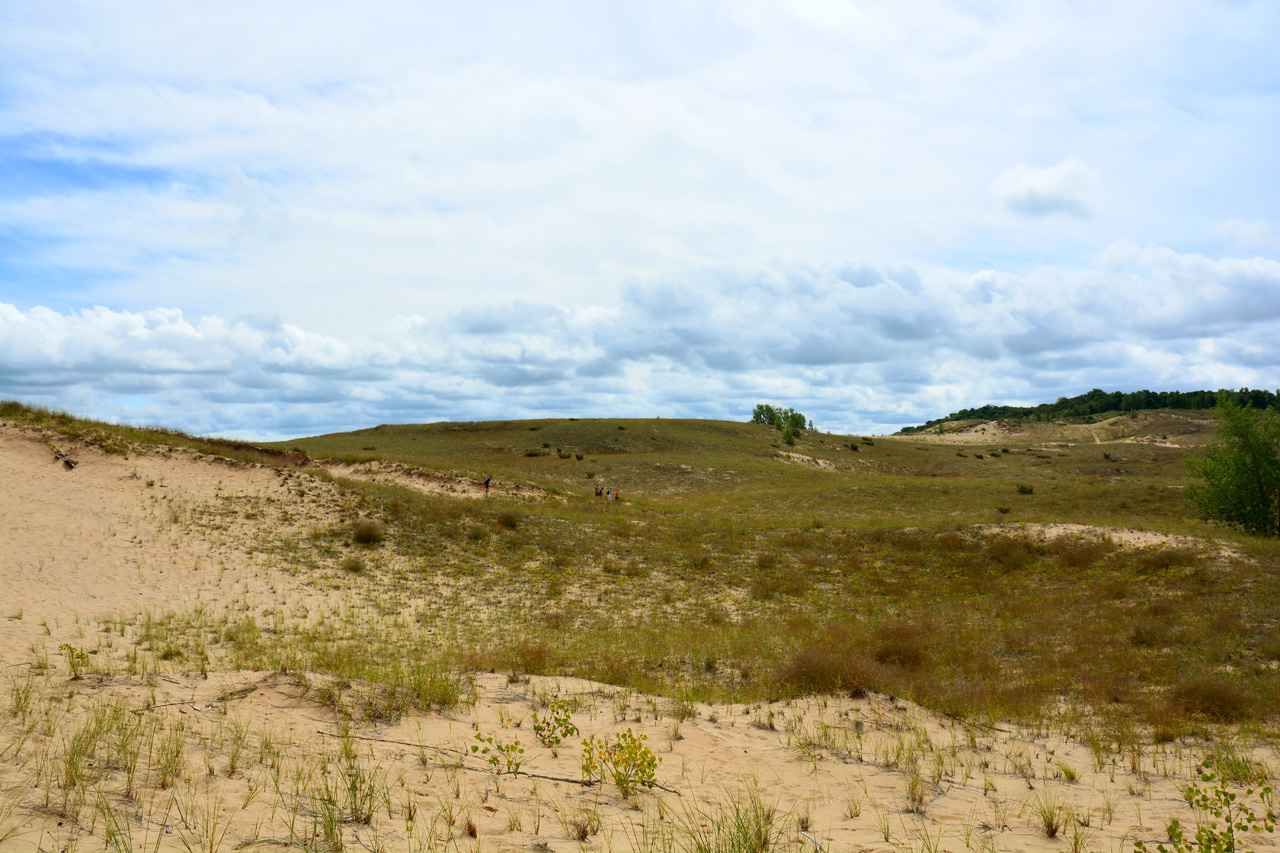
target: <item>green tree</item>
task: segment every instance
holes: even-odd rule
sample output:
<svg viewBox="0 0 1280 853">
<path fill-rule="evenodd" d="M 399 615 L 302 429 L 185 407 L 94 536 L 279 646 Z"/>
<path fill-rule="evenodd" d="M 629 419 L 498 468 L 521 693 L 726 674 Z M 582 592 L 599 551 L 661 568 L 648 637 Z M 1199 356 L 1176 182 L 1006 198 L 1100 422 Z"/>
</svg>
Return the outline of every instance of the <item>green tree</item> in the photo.
<svg viewBox="0 0 1280 853">
<path fill-rule="evenodd" d="M 777 418 L 777 411 L 773 406 L 766 404 L 758 404 L 753 411 L 751 423 L 767 425 L 773 426 Z"/>
<path fill-rule="evenodd" d="M 807 423 L 809 430 L 813 429 L 812 423 L 801 413 L 787 407 L 776 407 L 766 404 L 758 404 L 753 411 L 751 423 L 769 425 L 780 431 L 790 428 L 793 437 L 801 435 L 805 429 Z M 790 440 L 788 444 L 793 444 L 795 440 Z"/>
<path fill-rule="evenodd" d="M 1187 461 L 1192 473 L 1204 479 L 1204 485 L 1195 484 L 1188 487 L 1188 499 L 1196 507 L 1201 518 L 1236 526 L 1251 534 L 1263 536 L 1280 536 L 1280 417 L 1273 408 L 1265 411 L 1235 403 L 1224 397 L 1219 408 L 1218 442 L 1208 446 L 1203 457 L 1189 456 Z"/>
</svg>

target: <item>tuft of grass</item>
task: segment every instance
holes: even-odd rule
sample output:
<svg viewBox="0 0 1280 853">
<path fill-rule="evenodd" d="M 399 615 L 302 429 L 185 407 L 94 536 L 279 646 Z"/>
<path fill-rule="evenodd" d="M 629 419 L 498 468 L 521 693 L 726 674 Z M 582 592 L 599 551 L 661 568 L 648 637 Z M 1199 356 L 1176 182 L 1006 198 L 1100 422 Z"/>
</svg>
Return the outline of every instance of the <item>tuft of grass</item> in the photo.
<svg viewBox="0 0 1280 853">
<path fill-rule="evenodd" d="M 1237 722 L 1251 716 L 1253 705 L 1248 695 L 1238 685 L 1215 676 L 1191 679 L 1175 686 L 1171 695 L 1171 701 L 1175 707 L 1189 715 L 1199 715 L 1217 722 Z"/>
<path fill-rule="evenodd" d="M 1037 824 L 1046 837 L 1051 839 L 1056 837 L 1063 828 L 1067 814 L 1067 810 L 1061 799 L 1048 791 L 1043 791 L 1029 803 Z"/>
<path fill-rule="evenodd" d="M 381 524 L 373 520 L 366 519 L 356 523 L 353 529 L 352 538 L 355 543 L 363 545 L 372 545 L 380 543 L 385 539 L 385 533 Z"/>
<path fill-rule="evenodd" d="M 686 841 L 684 848 L 688 853 L 769 853 L 782 847 L 782 822 L 776 806 L 767 803 L 753 787 L 745 796 L 741 794 L 734 795 L 728 802 L 713 808 L 688 807 L 678 823 Z"/>
</svg>

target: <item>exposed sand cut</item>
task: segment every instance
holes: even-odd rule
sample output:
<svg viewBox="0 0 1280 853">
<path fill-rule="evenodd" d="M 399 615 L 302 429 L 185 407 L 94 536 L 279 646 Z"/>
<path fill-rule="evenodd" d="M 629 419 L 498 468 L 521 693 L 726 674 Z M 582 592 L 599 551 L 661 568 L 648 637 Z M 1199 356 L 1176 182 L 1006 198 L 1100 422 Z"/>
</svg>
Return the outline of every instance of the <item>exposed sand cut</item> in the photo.
<svg viewBox="0 0 1280 853">
<path fill-rule="evenodd" d="M 378 482 L 393 483 L 425 493 L 468 499 L 478 499 L 490 494 L 527 499 L 542 499 L 548 496 L 544 490 L 535 486 L 492 481 L 487 491 L 483 481 L 467 477 L 444 475 L 397 463 L 382 461 L 373 461 L 357 464 L 319 463 L 322 468 L 334 476 Z"/>
<path fill-rule="evenodd" d="M 789 451 L 779 451 L 778 458 L 785 462 L 804 465 L 810 467 L 820 470 L 832 471 L 837 470 L 836 464 L 830 460 L 820 459 L 807 455 Z"/>
<path fill-rule="evenodd" d="M 950 720 L 885 696 L 813 698 L 793 703 L 693 705 L 572 679 L 474 676 L 474 700 L 445 713 L 413 714 L 383 724 L 342 723 L 337 712 L 367 688 L 312 673 L 201 672 L 193 661 L 148 673 L 129 674 L 124 624 L 112 620 L 141 613 L 229 607 L 312 621 L 347 605 L 341 589 L 281 568 L 253 545 L 263 535 L 304 536 L 353 511 L 333 486 L 320 478 L 181 452 L 114 456 L 0 423 L 0 667 L 0 837 L 5 851 L 104 850 L 114 836 L 117 849 L 325 849 L 327 831 L 348 850 L 679 850 L 692 834 L 710 832 L 732 807 L 758 801 L 769 812 L 780 848 L 796 850 L 1129 850 L 1134 839 L 1162 840 L 1170 817 L 1196 825 L 1181 793 L 1213 744 L 1110 739 L 1085 716 L 1065 716 L 1039 730 Z M 616 784 L 579 785 L 582 738 L 612 738 L 630 728 L 659 756 L 655 787 L 624 797 Z M 88 720 L 109 718 L 114 733 L 133 721 L 145 744 L 131 786 L 121 744 L 102 742 L 71 779 L 68 758 Z M 577 730 L 555 751 L 537 742 L 532 718 L 556 698 L 569 702 Z M 519 775 L 493 773 L 475 735 L 523 747 Z M 99 652 L 73 681 L 65 645 Z M 1280 767 L 1277 753 L 1241 740 L 1242 758 Z M 426 485 L 463 498 L 475 489 L 425 478 Z M 1280 849 L 1271 835 L 1246 839 L 1256 849 Z M 377 468 L 372 476 L 424 480 L 400 470 Z M 50 443 L 80 463 L 70 470 L 54 456 Z M 1062 524 L 1042 533 L 1088 533 Z M 170 743 L 179 758 L 164 769 Z"/>
<path fill-rule="evenodd" d="M 1011 419 L 983 422 L 960 428 L 917 433 L 905 438 L 914 441 L 951 445 L 984 445 L 1015 444 L 1046 449 L 1056 444 L 1065 447 L 1083 444 L 1135 443 L 1177 448 L 1201 446 L 1213 435 L 1216 424 L 1210 417 L 1197 418 L 1182 414 L 1161 412 L 1139 412 L 1136 417 L 1122 415 L 1091 423 L 1070 423 L 1064 420 L 1045 423 Z"/>
</svg>

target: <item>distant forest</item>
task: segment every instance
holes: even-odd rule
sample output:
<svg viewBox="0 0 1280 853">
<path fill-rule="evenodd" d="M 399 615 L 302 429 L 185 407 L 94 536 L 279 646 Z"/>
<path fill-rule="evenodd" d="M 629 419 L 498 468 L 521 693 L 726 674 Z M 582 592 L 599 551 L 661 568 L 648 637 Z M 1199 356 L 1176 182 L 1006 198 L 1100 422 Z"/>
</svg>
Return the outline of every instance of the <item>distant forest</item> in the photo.
<svg viewBox="0 0 1280 853">
<path fill-rule="evenodd" d="M 1005 419 L 1044 421 L 1119 412 L 1127 413 L 1157 409 L 1201 410 L 1214 408 L 1220 399 L 1259 409 L 1280 408 L 1280 393 L 1244 388 L 1237 390 L 1156 392 L 1145 390 L 1127 393 L 1096 390 L 1071 398 L 1062 397 L 1052 404 L 1045 403 L 1032 407 L 1007 406 L 988 404 L 977 408 L 965 409 L 942 418 L 929 421 L 922 425 L 902 428 L 898 434 L 910 434 L 926 431 L 943 423 L 972 420 L 987 421 Z"/>
</svg>

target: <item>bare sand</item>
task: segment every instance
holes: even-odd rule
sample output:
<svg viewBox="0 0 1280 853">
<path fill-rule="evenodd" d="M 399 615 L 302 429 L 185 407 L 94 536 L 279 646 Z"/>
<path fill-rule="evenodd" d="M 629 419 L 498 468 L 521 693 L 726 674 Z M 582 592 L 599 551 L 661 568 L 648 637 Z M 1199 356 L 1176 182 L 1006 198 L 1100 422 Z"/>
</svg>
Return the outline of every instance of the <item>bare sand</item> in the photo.
<svg viewBox="0 0 1280 853">
<path fill-rule="evenodd" d="M 3 424 L 0 428 L 0 661 L 0 837 L 5 851 L 323 849 L 323 786 L 368 786 L 379 793 L 367 817 L 344 811 L 336 835 L 347 850 L 677 850 L 753 800 L 772 812 L 779 847 L 797 850 L 1132 850 L 1134 840 L 1161 841 L 1170 818 L 1197 825 L 1182 793 L 1213 743 L 1139 743 L 1098 753 L 1086 742 L 1084 717 L 1034 731 L 1006 724 L 951 720 L 886 696 L 813 697 L 797 702 L 748 705 L 690 705 L 570 679 L 474 675 L 475 701 L 445 713 L 413 714 L 386 725 L 344 724 L 336 713 L 344 688 L 317 674 L 183 670 L 70 678 L 61 644 L 112 654 L 110 620 L 130 614 L 267 602 L 287 614 L 342 606 L 339 594 L 273 567 L 251 544 L 262 534 L 242 514 L 219 530 L 207 520 L 231 496 L 289 512 L 264 512 L 260 523 L 297 536 L 329 523 L 342 508 L 340 495 L 325 480 L 178 451 L 117 457 Z M 80 790 L 65 775 L 65 756 L 86 719 L 112 703 L 153 733 L 135 784 L 127 791 L 122 768 L 90 759 L 89 781 Z M 612 738 L 629 728 L 659 756 L 655 787 L 624 796 L 615 784 L 581 785 L 582 738 Z M 555 750 L 538 743 L 531 716 L 554 697 L 570 702 L 578 733 Z M 471 749 L 477 734 L 524 748 L 519 775 L 500 774 Z M 168 786 L 157 767 L 168 739 L 181 745 L 180 769 Z M 1241 736 L 1234 743 L 1249 758 L 1275 769 L 1280 755 Z M 33 685 L 43 716 L 28 724 L 17 708 L 22 685 Z M 1280 849 L 1280 839 L 1270 834 L 1245 839 L 1253 849 Z M 70 470 L 55 458 L 51 444 L 80 463 Z M 462 498 L 475 490 L 438 483 L 433 486 Z M 1046 815 L 1061 822 L 1052 837 L 1045 832 Z M 204 525 L 183 524 L 193 511 L 203 513 Z M 66 801 L 74 789 L 87 792 L 84 803 Z"/>
</svg>

